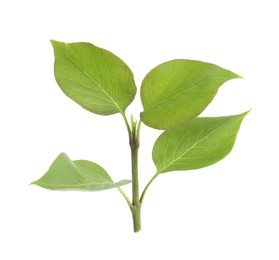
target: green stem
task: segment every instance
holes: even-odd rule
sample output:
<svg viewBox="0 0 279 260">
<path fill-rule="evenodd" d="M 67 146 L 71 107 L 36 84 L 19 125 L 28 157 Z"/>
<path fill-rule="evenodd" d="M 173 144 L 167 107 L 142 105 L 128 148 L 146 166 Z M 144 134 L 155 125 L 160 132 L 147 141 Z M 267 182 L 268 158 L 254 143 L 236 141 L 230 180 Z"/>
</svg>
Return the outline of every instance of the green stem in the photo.
<svg viewBox="0 0 279 260">
<path fill-rule="evenodd" d="M 134 227 L 134 232 L 138 232 L 141 228 L 141 220 L 140 216 L 141 206 L 139 194 L 139 188 L 138 167 L 138 155 L 139 145 L 140 123 L 137 125 L 135 121 L 134 122 L 132 117 L 131 119 L 132 131 L 131 130 L 132 135 L 132 139 L 130 141 L 131 154 L 132 168 L 132 204 L 133 206 L 132 211 Z"/>
<path fill-rule="evenodd" d="M 134 207 L 130 210 L 132 211 L 133 222 L 134 232 L 137 232 L 141 230 L 141 211 L 140 207 L 138 208 L 139 207 Z"/>
<path fill-rule="evenodd" d="M 119 191 L 123 196 L 127 202 L 131 210 L 133 219 L 134 231 L 135 232 L 136 232 L 140 231 L 141 227 L 141 205 L 139 195 L 139 189 L 138 166 L 138 159 L 139 141 L 141 121 L 140 120 L 138 124 L 134 120 L 132 116 L 131 119 L 131 127 L 126 117 L 125 113 L 121 113 L 125 123 L 128 133 L 129 137 L 129 141 L 131 152 L 132 175 L 132 204 L 131 202 L 125 193 L 121 188 L 118 188 Z"/>
<path fill-rule="evenodd" d="M 160 173 L 157 172 L 151 179 L 146 186 L 143 191 L 141 196 L 140 201 L 141 205 L 142 205 L 145 195 L 149 187 L 152 183 L 159 175 Z"/>
<path fill-rule="evenodd" d="M 132 142 L 130 144 L 131 148 L 131 152 L 132 168 L 132 181 L 133 197 L 132 204 L 135 206 L 139 204 L 139 189 L 138 170 L 138 147 L 136 143 Z"/>
<path fill-rule="evenodd" d="M 129 137 L 129 141 L 131 152 L 132 174 L 132 203 L 130 200 L 122 189 L 118 187 L 119 192 L 122 194 L 129 206 L 132 213 L 133 220 L 134 232 L 140 231 L 141 227 L 141 207 L 146 193 L 149 187 L 153 182 L 159 175 L 160 173 L 158 172 L 153 176 L 144 189 L 140 198 L 139 193 L 139 188 L 138 165 L 138 152 L 140 144 L 140 136 L 141 120 L 137 123 L 131 115 L 131 127 L 128 122 L 125 113 L 121 113 L 125 123 L 128 133 Z"/>
</svg>

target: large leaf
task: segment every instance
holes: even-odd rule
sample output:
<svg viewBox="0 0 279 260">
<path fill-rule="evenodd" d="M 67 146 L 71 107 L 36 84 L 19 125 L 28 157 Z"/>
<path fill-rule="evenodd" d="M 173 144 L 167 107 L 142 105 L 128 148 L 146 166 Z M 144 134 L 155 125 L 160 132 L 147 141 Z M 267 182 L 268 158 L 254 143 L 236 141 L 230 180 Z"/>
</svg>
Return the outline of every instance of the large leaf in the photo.
<svg viewBox="0 0 279 260">
<path fill-rule="evenodd" d="M 161 134 L 155 143 L 153 150 L 153 160 L 157 168 L 158 173 L 162 173 L 172 171 L 197 169 L 211 165 L 224 158 L 232 149 L 240 126 L 243 119 L 248 112 L 242 114 L 223 117 L 196 118 L 189 123 L 176 129 L 168 130 Z"/>
<path fill-rule="evenodd" d="M 136 92 L 136 88 L 132 72 L 126 64 L 119 58 L 112 53 L 104 49 L 95 46 L 89 43 L 72 43 L 68 44 L 51 40 L 53 46 L 55 55 L 55 78 L 60 87 L 65 94 L 84 108 L 94 113 L 102 115 L 108 115 L 120 112 L 123 113 L 127 107 L 133 100 Z"/>
<path fill-rule="evenodd" d="M 32 182 L 32 183 L 47 189 L 54 190 L 69 190 L 92 191 L 96 191 L 108 189 L 113 188 L 127 184 L 132 181 L 127 180 L 119 181 L 121 182 L 114 183 L 106 171 L 102 167 L 95 163 L 89 161 L 83 160 L 71 161 L 65 153 L 61 153 L 55 160 L 52 164 L 49 169 L 39 180 Z"/>
<path fill-rule="evenodd" d="M 158 129 L 168 129 L 173 128 L 189 121 L 198 116 L 212 100 L 216 94 L 220 86 L 225 82 L 234 78 L 239 78 L 239 76 L 230 71 L 224 69 L 216 65 L 199 61 L 178 59 L 166 62 L 159 65 L 149 72 L 142 82 L 141 91 L 141 98 L 144 110 L 141 114 L 141 120 L 148 126 Z"/>
</svg>

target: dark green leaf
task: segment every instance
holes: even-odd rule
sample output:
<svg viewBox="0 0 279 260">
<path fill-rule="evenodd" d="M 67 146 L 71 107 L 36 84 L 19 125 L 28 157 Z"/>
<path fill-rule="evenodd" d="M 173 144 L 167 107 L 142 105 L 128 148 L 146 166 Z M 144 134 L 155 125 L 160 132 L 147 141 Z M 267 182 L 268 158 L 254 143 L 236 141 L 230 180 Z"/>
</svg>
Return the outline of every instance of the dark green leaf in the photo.
<svg viewBox="0 0 279 260">
<path fill-rule="evenodd" d="M 239 129 L 242 121 L 248 112 L 245 113 L 231 116 L 221 117 L 196 118 L 189 123 L 176 129 L 167 130 L 158 137 L 153 149 L 153 160 L 157 168 L 158 173 L 162 173 L 172 171 L 197 169 L 211 165 L 224 158 L 232 149 Z"/>
<path fill-rule="evenodd" d="M 125 180 L 115 183 L 112 180 L 106 171 L 102 167 L 95 163 L 89 161 L 83 160 L 71 161 L 65 153 L 61 153 L 52 164 L 47 172 L 38 180 L 32 183 L 47 189 L 54 190 L 69 190 L 92 191 L 96 191 L 108 189 L 118 187 L 127 184 L 131 182 L 130 180 Z"/>
<path fill-rule="evenodd" d="M 55 78 L 60 87 L 65 94 L 84 108 L 94 113 L 102 115 L 108 115 L 120 112 L 123 113 L 129 104 L 133 101 L 136 91 L 133 75 L 128 66 L 119 58 L 112 53 L 104 49 L 95 46 L 89 43 L 72 43 L 68 44 L 61 42 L 51 41 L 54 49 L 55 57 Z"/>
<path fill-rule="evenodd" d="M 234 78 L 239 78 L 239 76 L 231 72 L 213 64 L 198 61 L 178 59 L 166 62 L 159 65 L 149 72 L 142 82 L 141 91 L 141 98 L 144 110 L 141 114 L 141 120 L 148 126 L 158 129 L 168 129 L 176 127 L 189 121 L 198 116 L 207 106 L 212 100 L 216 94 L 220 86 L 225 82 Z"/>
</svg>

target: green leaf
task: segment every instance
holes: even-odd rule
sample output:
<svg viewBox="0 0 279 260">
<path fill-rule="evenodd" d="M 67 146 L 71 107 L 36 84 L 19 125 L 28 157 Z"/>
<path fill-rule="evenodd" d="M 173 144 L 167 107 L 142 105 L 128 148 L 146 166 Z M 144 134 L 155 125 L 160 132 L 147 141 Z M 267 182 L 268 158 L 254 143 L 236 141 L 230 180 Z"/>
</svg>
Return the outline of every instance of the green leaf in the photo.
<svg viewBox="0 0 279 260">
<path fill-rule="evenodd" d="M 149 72 L 142 82 L 141 91 L 141 98 L 144 110 L 141 114 L 141 120 L 147 125 L 153 128 L 160 129 L 168 129 L 176 127 L 189 121 L 198 116 L 207 106 L 212 100 L 216 94 L 220 86 L 227 81 L 231 79 L 240 77 L 232 72 L 224 69 L 216 65 L 199 61 L 178 59 L 166 62 L 159 65 Z"/>
<path fill-rule="evenodd" d="M 68 44 L 51 40 L 54 49 L 55 59 L 54 69 L 56 81 L 62 90 L 66 95 L 84 108 L 94 113 L 102 115 L 111 115 L 119 112 L 123 114 L 128 105 L 132 102 L 136 93 L 136 88 L 133 75 L 128 66 L 119 58 L 112 53 L 104 49 L 95 46 L 89 43 L 85 43 L 81 42 Z"/>
<path fill-rule="evenodd" d="M 65 153 L 61 153 L 55 160 L 52 164 L 47 172 L 38 180 L 31 183 L 31 184 L 35 184 L 44 188 L 52 190 L 69 190 L 92 191 L 96 191 L 108 189 L 118 187 L 127 184 L 131 182 L 130 180 L 125 180 L 115 183 L 112 180 L 106 171 L 102 167 L 95 163 L 85 160 L 71 161 Z"/>
<path fill-rule="evenodd" d="M 244 114 L 222 117 L 196 118 L 189 123 L 176 129 L 167 130 L 161 134 L 155 143 L 153 150 L 153 160 L 157 168 L 157 173 L 162 173 L 172 171 L 197 169 L 211 165 L 223 159 L 232 149 L 239 129 L 242 121 L 248 112 L 242 113 Z"/>
</svg>

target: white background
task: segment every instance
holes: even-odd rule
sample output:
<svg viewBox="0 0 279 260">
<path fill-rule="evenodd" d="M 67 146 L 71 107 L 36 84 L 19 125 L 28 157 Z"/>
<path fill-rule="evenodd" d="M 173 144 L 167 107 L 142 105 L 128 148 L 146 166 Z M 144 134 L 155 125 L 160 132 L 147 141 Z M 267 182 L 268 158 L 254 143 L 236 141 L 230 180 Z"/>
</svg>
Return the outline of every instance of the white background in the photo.
<svg viewBox="0 0 279 260">
<path fill-rule="evenodd" d="M 279 259 L 279 222 L 278 119 L 278 78 L 279 42 L 278 38 L 279 10 L 275 1 L 215 1 L 126 1 L 122 0 L 82 1 L 11 1 L 0 2 L 0 67 L 1 71 L 0 114 L 1 125 L 0 132 L 0 259 L 6 260 L 23 259 L 35 260 L 108 259 L 166 259 L 213 260 Z M 142 231 L 136 234 L 132 233 L 132 221 L 128 207 L 117 190 L 90 193 L 74 192 L 51 192 L 28 184 L 41 176 L 60 152 L 64 151 L 73 159 L 88 159 L 101 164 L 115 180 L 130 178 L 129 152 L 125 127 L 119 115 L 103 117 L 92 114 L 82 109 L 63 94 L 55 82 L 53 74 L 53 52 L 49 39 L 69 42 L 86 41 L 110 50 L 123 59 L 132 68 L 138 86 L 146 73 L 161 62 L 176 58 L 196 59 L 217 64 L 245 77 L 226 83 L 220 90 L 216 98 L 203 114 L 214 116 L 240 113 L 253 107 L 251 112 L 244 121 L 232 153 L 224 160 L 213 166 L 196 171 L 168 173 L 158 178 L 147 194 L 142 210 Z M 159 132 L 143 126 L 140 159 L 140 179 L 142 188 L 155 172 L 151 156 L 152 146 Z M 127 111 L 128 116 L 132 113 L 137 117 L 141 109 L 139 95 Z M 130 196 L 130 185 L 124 188 Z"/>
</svg>

